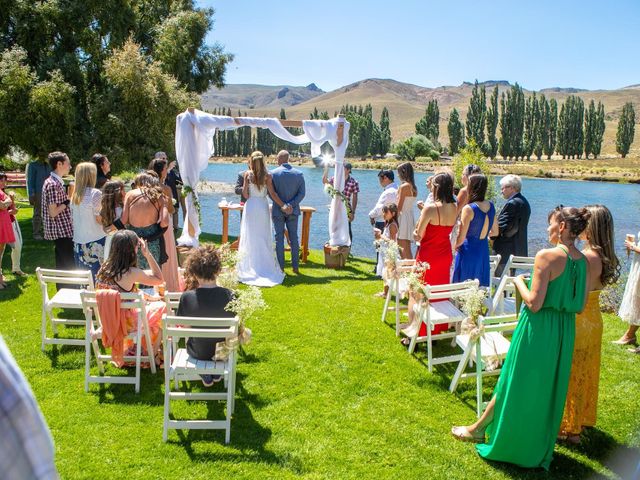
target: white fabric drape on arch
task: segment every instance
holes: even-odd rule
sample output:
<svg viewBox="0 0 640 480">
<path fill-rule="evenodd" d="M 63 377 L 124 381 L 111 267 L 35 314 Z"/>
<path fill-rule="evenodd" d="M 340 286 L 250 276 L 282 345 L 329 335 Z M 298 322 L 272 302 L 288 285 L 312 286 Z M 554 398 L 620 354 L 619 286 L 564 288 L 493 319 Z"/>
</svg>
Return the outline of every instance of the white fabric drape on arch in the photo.
<svg viewBox="0 0 640 480">
<path fill-rule="evenodd" d="M 344 157 L 348 143 L 349 123 L 343 118 L 336 118 L 328 120 L 306 120 L 302 122 L 304 134 L 297 136 L 291 134 L 276 118 L 265 118 L 216 116 L 194 109 L 194 112 L 185 111 L 177 116 L 175 143 L 177 161 L 184 184 L 195 191 L 200 175 L 207 167 L 209 158 L 213 153 L 213 138 L 217 131 L 230 130 L 245 126 L 267 128 L 276 136 L 286 141 L 297 144 L 311 143 L 311 152 L 313 157 L 320 156 L 322 143 L 328 142 L 335 151 L 335 160 L 334 187 L 341 192 L 344 187 Z M 340 197 L 336 196 L 332 199 L 329 216 L 329 245 L 334 246 L 350 245 L 346 208 Z M 182 233 L 177 241 L 179 245 L 197 246 L 201 231 L 192 193 L 186 197 L 187 212 Z M 338 146 L 338 126 L 343 123 L 342 143 Z M 189 224 L 192 225 L 193 232 L 189 232 Z"/>
</svg>

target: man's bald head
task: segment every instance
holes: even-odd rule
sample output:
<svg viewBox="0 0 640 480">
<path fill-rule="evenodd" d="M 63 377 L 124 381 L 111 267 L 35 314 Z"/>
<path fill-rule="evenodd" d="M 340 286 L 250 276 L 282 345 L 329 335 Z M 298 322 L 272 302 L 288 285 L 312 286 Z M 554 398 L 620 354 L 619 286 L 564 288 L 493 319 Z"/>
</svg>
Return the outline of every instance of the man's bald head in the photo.
<svg viewBox="0 0 640 480">
<path fill-rule="evenodd" d="M 281 165 L 289 162 L 289 152 L 285 150 L 280 150 L 282 151 L 279 151 L 276 158 L 277 158 L 278 165 Z"/>
</svg>

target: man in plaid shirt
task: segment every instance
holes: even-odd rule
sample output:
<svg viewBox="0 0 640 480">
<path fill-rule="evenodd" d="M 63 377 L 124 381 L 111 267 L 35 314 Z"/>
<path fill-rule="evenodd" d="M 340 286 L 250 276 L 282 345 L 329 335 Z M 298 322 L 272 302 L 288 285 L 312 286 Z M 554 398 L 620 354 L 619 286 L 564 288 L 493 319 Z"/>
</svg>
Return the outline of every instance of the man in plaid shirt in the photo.
<svg viewBox="0 0 640 480">
<path fill-rule="evenodd" d="M 75 264 L 73 250 L 73 225 L 68 196 L 66 194 L 62 177 L 70 173 L 71 165 L 68 156 L 62 152 L 53 152 L 48 155 L 48 161 L 51 167 L 52 171 L 44 183 L 42 193 L 42 212 L 44 227 L 44 239 L 54 241 L 55 247 L 55 261 L 57 269 L 66 270 L 75 270 Z"/>
<path fill-rule="evenodd" d="M 343 193 L 349 202 L 351 208 L 351 212 L 348 219 L 349 221 L 349 232 L 350 238 L 352 241 L 352 230 L 351 223 L 353 222 L 358 201 L 359 185 L 358 181 L 354 179 L 351 175 L 352 166 L 351 163 L 344 163 L 345 185 L 342 193 Z M 327 179 L 327 174 L 326 170 L 323 176 L 323 184 L 329 183 L 333 186 L 334 178 Z"/>
</svg>

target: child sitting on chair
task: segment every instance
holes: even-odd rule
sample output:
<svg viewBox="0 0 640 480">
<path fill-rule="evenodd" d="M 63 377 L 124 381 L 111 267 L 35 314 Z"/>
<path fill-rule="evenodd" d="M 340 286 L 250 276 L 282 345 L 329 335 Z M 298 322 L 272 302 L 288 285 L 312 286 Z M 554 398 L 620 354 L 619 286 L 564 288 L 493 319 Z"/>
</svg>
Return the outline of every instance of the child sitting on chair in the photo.
<svg viewBox="0 0 640 480">
<path fill-rule="evenodd" d="M 221 260 L 217 250 L 214 245 L 204 245 L 195 249 L 188 257 L 185 263 L 185 270 L 186 290 L 181 296 L 176 316 L 197 317 L 230 318 L 234 317 L 233 313 L 224 309 L 234 296 L 231 291 L 216 284 L 216 279 L 222 267 Z M 186 345 L 188 354 L 195 359 L 209 361 L 213 359 L 215 355 L 217 342 L 221 342 L 225 339 L 213 338 L 189 338 Z M 203 385 L 209 387 L 223 378 L 218 375 L 201 375 Z"/>
<path fill-rule="evenodd" d="M 376 294 L 376 296 L 385 297 L 388 291 L 388 287 L 384 273 L 385 267 L 385 259 L 389 241 L 397 242 L 398 230 L 398 209 L 396 203 L 391 203 L 383 206 L 382 211 L 385 224 L 384 229 L 381 233 L 378 229 L 374 229 L 374 235 L 376 240 L 381 241 L 376 269 L 376 275 L 377 275 L 383 278 L 384 290 Z"/>
</svg>

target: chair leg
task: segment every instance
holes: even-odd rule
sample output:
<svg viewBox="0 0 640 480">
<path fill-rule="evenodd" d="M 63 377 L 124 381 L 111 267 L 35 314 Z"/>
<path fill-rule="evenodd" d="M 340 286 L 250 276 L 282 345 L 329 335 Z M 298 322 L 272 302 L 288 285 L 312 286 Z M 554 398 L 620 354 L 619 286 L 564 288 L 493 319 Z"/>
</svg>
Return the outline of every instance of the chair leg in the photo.
<svg viewBox="0 0 640 480">
<path fill-rule="evenodd" d="M 44 306 L 42 311 L 41 326 L 41 350 L 45 352 L 45 343 L 47 328 L 47 314 L 45 309 Z"/>
<path fill-rule="evenodd" d="M 468 364 L 470 355 L 472 350 L 472 343 L 470 342 L 467 347 L 463 353 L 449 388 L 449 390 L 451 393 L 455 392 L 459 383 L 461 375 L 463 374 Z"/>
<path fill-rule="evenodd" d="M 85 334 L 85 382 L 84 381 L 85 392 L 88 393 L 89 391 L 90 361 L 91 351 L 92 346 L 91 345 L 91 334 L 88 330 Z"/>
<path fill-rule="evenodd" d="M 135 393 L 139 393 L 140 387 L 140 381 L 141 359 L 141 334 L 142 326 L 140 325 L 140 321 L 138 321 L 138 326 L 136 334 L 136 357 L 135 364 L 136 362 L 135 373 Z"/>
<path fill-rule="evenodd" d="M 483 364 L 481 354 L 481 342 L 479 338 L 476 347 L 476 377 L 477 399 L 477 414 L 478 418 L 482 415 L 483 407 L 483 400 L 482 391 L 483 381 L 482 376 Z"/>
<path fill-rule="evenodd" d="M 163 442 L 167 441 L 168 433 L 168 429 L 170 406 L 170 387 L 171 383 L 170 376 L 170 371 L 171 367 L 170 364 L 165 363 L 165 382 L 164 403 L 163 426 Z"/>
<path fill-rule="evenodd" d="M 156 373 L 155 356 L 150 336 L 150 329 L 147 321 L 145 318 L 144 323 L 144 329 L 145 333 L 144 333 L 146 341 L 146 346 L 149 359 L 151 372 L 154 374 Z"/>
<path fill-rule="evenodd" d="M 382 313 L 381 321 L 384 323 L 386 320 L 387 315 L 387 311 L 389 306 L 391 295 L 392 285 L 389 285 L 389 288 L 386 295 L 385 302 Z"/>
<path fill-rule="evenodd" d="M 394 287 L 395 309 L 395 313 L 396 333 L 396 337 L 400 336 L 400 309 L 399 286 L 399 280 L 394 281 Z"/>
</svg>

